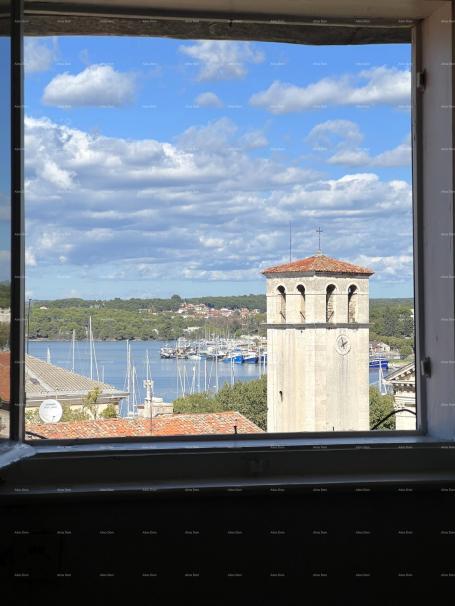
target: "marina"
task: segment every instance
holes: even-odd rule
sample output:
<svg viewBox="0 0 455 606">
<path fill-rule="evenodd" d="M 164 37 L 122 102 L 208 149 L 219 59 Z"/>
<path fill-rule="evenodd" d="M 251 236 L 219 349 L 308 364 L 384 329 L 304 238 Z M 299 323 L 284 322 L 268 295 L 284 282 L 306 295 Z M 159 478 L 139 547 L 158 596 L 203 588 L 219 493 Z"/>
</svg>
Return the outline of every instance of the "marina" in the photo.
<svg viewBox="0 0 455 606">
<path fill-rule="evenodd" d="M 258 378 L 265 372 L 263 364 L 239 364 L 226 362 L 218 357 L 197 357 L 167 358 L 161 357 L 161 349 L 173 346 L 170 342 L 161 341 L 93 341 L 92 346 L 88 340 L 71 342 L 65 341 L 49 341 L 29 340 L 29 354 L 82 375 L 110 384 L 120 389 L 129 389 L 131 396 L 137 403 L 145 401 L 146 391 L 143 381 L 152 378 L 154 382 L 154 394 L 170 402 L 181 396 L 201 391 L 217 392 L 225 383 L 232 384 L 239 381 L 250 381 Z"/>
<path fill-rule="evenodd" d="M 267 371 L 266 356 L 265 350 L 260 354 L 258 362 L 251 363 L 236 357 L 244 354 L 238 354 L 234 351 L 223 356 L 215 355 L 204 356 L 202 352 L 189 353 L 184 357 L 162 357 L 163 350 L 176 348 L 177 344 L 163 341 L 64 341 L 30 340 L 28 344 L 30 354 L 36 357 L 61 367 L 130 392 L 131 396 L 130 400 L 131 406 L 144 401 L 146 394 L 145 381 L 154 379 L 154 394 L 170 402 L 181 396 L 202 391 L 209 391 L 214 393 L 224 385 L 257 379 Z M 369 368 L 369 383 L 378 385 L 383 368 Z M 180 341 L 179 346 L 185 345 Z"/>
<path fill-rule="evenodd" d="M 180 359 L 201 360 L 205 359 L 221 361 L 228 363 L 242 364 L 245 363 L 266 365 L 267 361 L 266 339 L 262 337 L 243 337 L 239 339 L 231 339 L 213 336 L 215 337 L 193 341 L 182 338 L 178 339 L 175 346 L 166 345 L 165 347 L 160 348 L 160 357 L 166 359 Z"/>
</svg>

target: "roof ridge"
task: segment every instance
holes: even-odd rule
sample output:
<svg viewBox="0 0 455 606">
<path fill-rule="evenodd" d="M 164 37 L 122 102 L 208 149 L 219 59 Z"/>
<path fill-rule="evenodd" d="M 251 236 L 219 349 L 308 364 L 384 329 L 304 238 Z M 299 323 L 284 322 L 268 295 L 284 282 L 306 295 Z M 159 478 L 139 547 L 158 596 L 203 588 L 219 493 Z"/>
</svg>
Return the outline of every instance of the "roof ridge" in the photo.
<svg viewBox="0 0 455 606">
<path fill-rule="evenodd" d="M 372 275 L 374 273 L 371 269 L 360 266 L 350 262 L 335 258 L 322 254 L 317 254 L 299 260 L 270 267 L 262 270 L 261 272 L 264 276 L 269 273 L 304 272 L 324 273 Z"/>
</svg>

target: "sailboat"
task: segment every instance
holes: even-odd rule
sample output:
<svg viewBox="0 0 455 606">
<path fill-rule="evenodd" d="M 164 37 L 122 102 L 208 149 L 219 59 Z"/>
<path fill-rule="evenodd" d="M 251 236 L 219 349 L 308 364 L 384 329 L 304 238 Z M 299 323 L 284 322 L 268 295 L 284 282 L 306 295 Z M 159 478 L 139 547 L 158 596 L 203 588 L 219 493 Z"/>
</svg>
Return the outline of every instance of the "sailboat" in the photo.
<svg viewBox="0 0 455 606">
<path fill-rule="evenodd" d="M 89 341 L 90 363 L 90 379 L 94 379 L 94 368 L 96 372 L 96 380 L 99 381 L 99 374 L 97 360 L 94 340 L 93 336 L 92 323 L 92 319 L 90 315 L 89 320 L 89 328 L 88 333 Z"/>
</svg>

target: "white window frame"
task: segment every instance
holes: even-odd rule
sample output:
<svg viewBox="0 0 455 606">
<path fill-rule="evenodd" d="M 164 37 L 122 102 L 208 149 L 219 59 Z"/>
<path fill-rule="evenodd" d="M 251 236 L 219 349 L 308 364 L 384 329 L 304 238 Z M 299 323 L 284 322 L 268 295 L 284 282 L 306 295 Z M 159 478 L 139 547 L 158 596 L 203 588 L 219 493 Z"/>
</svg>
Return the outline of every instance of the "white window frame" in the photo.
<svg viewBox="0 0 455 606">
<path fill-rule="evenodd" d="M 454 219 L 454 170 L 455 124 L 452 109 L 455 105 L 455 90 L 452 64 L 454 60 L 454 4 L 449 2 L 412 27 L 413 62 L 412 93 L 413 168 L 416 355 L 417 431 L 347 432 L 220 436 L 200 436 L 168 438 L 136 438 L 42 442 L 24 443 L 23 430 L 16 421 L 24 415 L 11 414 L 14 425 L 11 440 L 0 443 L 0 495 L 18 497 L 26 495 L 59 493 L 76 494 L 139 492 L 148 491 L 265 488 L 299 486 L 364 486 L 397 483 L 443 483 L 455 480 L 455 358 L 454 283 L 455 252 L 449 241 L 455 232 Z M 23 356 L 23 346 L 16 349 Z M 449 235 L 443 236 L 443 227 Z"/>
</svg>

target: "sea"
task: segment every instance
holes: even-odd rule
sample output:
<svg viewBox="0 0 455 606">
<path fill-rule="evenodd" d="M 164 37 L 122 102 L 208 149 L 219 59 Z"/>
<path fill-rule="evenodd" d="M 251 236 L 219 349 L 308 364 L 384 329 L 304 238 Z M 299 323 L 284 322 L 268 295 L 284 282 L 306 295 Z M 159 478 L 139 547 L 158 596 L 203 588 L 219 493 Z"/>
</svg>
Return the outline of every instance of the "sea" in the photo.
<svg viewBox="0 0 455 606">
<path fill-rule="evenodd" d="M 160 358 L 160 349 L 173 344 L 168 342 L 154 340 L 152 341 L 129 341 L 131 365 L 134 369 L 134 387 L 137 403 L 143 402 L 145 394 L 144 381 L 148 375 L 154 382 L 153 396 L 162 397 L 165 402 L 171 402 L 180 396 L 201 391 L 214 392 L 226 383 L 231 384 L 241 381 L 249 381 L 259 378 L 266 370 L 262 364 L 234 364 L 211 360 L 184 360 L 164 359 Z M 122 390 L 127 387 L 127 341 L 94 341 L 94 354 L 92 358 L 92 374 L 93 378 Z M 28 353 L 45 361 L 49 359 L 52 364 L 71 370 L 73 366 L 73 347 L 71 341 L 29 340 L 28 345 Z M 76 341 L 74 349 L 74 371 L 90 378 L 90 347 L 88 341 Z M 378 369 L 369 369 L 370 384 L 377 383 L 379 378 Z M 133 387 L 130 377 L 130 392 Z"/>
</svg>

